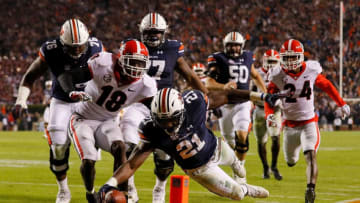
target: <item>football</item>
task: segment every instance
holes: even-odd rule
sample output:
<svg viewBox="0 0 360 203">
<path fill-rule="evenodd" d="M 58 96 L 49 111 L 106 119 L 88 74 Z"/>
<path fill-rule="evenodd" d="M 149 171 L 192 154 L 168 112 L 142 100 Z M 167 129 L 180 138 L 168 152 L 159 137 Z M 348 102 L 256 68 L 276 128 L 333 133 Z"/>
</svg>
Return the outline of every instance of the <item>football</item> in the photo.
<svg viewBox="0 0 360 203">
<path fill-rule="evenodd" d="M 126 195 L 121 191 L 114 189 L 106 193 L 105 198 L 105 202 L 108 203 L 126 203 L 127 201 Z"/>
</svg>

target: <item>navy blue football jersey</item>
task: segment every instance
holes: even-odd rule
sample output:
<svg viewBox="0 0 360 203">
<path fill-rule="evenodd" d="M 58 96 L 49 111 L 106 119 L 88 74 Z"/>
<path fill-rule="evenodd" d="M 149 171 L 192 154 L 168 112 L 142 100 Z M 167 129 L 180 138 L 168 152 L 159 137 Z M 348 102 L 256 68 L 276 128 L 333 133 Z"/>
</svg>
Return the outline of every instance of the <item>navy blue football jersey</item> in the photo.
<svg viewBox="0 0 360 203">
<path fill-rule="evenodd" d="M 95 54 L 102 51 L 103 47 L 102 42 L 97 39 L 93 37 L 89 39 L 89 45 L 86 53 L 82 55 L 79 59 L 73 59 L 63 51 L 63 46 L 60 41 L 59 38 L 52 40 L 47 41 L 42 45 L 40 49 L 39 54 L 42 60 L 46 61 L 50 69 L 51 74 L 53 83 L 52 88 L 51 95 L 53 97 L 66 102 L 73 102 L 69 97 L 67 93 L 65 93 L 56 78 L 60 75 L 67 71 L 69 71 L 81 67 L 88 68 L 87 63 L 88 59 Z M 74 87 L 75 85 L 75 90 L 79 91 L 84 90 L 86 81 L 73 81 Z"/>
<path fill-rule="evenodd" d="M 223 52 L 219 52 L 212 54 L 208 57 L 208 69 L 214 66 L 218 67 L 214 74 L 213 71 L 209 76 L 213 78 L 218 82 L 224 84 L 230 81 L 235 81 L 237 84 L 237 89 L 249 90 L 249 86 L 251 75 L 251 66 L 254 61 L 253 57 L 253 53 L 249 51 L 243 51 L 242 55 L 238 59 L 233 59 L 229 57 Z"/>
<path fill-rule="evenodd" d="M 140 136 L 143 142 L 150 143 L 155 148 L 161 149 L 171 156 L 178 164 L 182 169 L 193 169 L 201 166 L 207 163 L 213 155 L 217 145 L 217 139 L 211 130 L 207 129 L 205 124 L 207 107 L 207 97 L 197 90 L 190 90 L 184 92 L 182 95 L 184 100 L 185 110 L 185 118 L 178 132 L 175 136 L 171 136 L 168 134 L 161 128 L 155 125 L 153 120 L 148 117 L 140 124 L 139 130 Z"/>
<path fill-rule="evenodd" d="M 165 42 L 160 46 L 156 48 L 148 47 L 151 63 L 150 67 L 147 74 L 156 79 L 158 90 L 166 87 L 173 87 L 174 74 L 176 63 L 179 57 L 184 56 L 184 47 L 182 43 L 176 40 L 165 40 Z"/>
</svg>

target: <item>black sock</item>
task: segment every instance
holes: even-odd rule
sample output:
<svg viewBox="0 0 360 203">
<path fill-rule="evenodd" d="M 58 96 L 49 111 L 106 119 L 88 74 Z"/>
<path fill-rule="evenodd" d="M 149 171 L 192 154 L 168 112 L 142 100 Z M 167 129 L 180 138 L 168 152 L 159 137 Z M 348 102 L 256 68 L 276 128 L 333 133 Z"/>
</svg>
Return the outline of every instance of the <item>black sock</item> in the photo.
<svg viewBox="0 0 360 203">
<path fill-rule="evenodd" d="M 311 183 L 309 184 L 307 184 L 307 188 L 311 188 L 315 189 L 315 184 Z"/>
</svg>

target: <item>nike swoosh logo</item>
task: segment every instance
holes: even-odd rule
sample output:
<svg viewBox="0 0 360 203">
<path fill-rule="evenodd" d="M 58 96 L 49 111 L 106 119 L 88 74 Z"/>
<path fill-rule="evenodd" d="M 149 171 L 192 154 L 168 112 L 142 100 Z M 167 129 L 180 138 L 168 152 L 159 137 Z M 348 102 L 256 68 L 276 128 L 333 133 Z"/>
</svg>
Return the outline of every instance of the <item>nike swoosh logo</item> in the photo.
<svg viewBox="0 0 360 203">
<path fill-rule="evenodd" d="M 135 90 L 133 89 L 128 88 L 128 91 L 131 92 L 135 92 Z"/>
</svg>

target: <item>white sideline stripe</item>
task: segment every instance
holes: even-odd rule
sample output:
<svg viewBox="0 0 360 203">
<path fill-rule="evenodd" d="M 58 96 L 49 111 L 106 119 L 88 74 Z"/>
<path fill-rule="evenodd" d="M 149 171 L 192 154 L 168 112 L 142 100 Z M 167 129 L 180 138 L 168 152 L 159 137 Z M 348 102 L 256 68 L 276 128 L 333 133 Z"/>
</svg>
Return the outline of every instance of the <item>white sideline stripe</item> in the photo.
<svg viewBox="0 0 360 203">
<path fill-rule="evenodd" d="M 356 201 L 360 201 L 360 198 L 356 198 L 356 199 L 345 200 L 336 202 L 337 203 L 350 203 Z"/>
<path fill-rule="evenodd" d="M 352 147 L 351 147 L 320 147 L 319 150 L 322 151 L 354 151 L 359 149 Z"/>
</svg>

